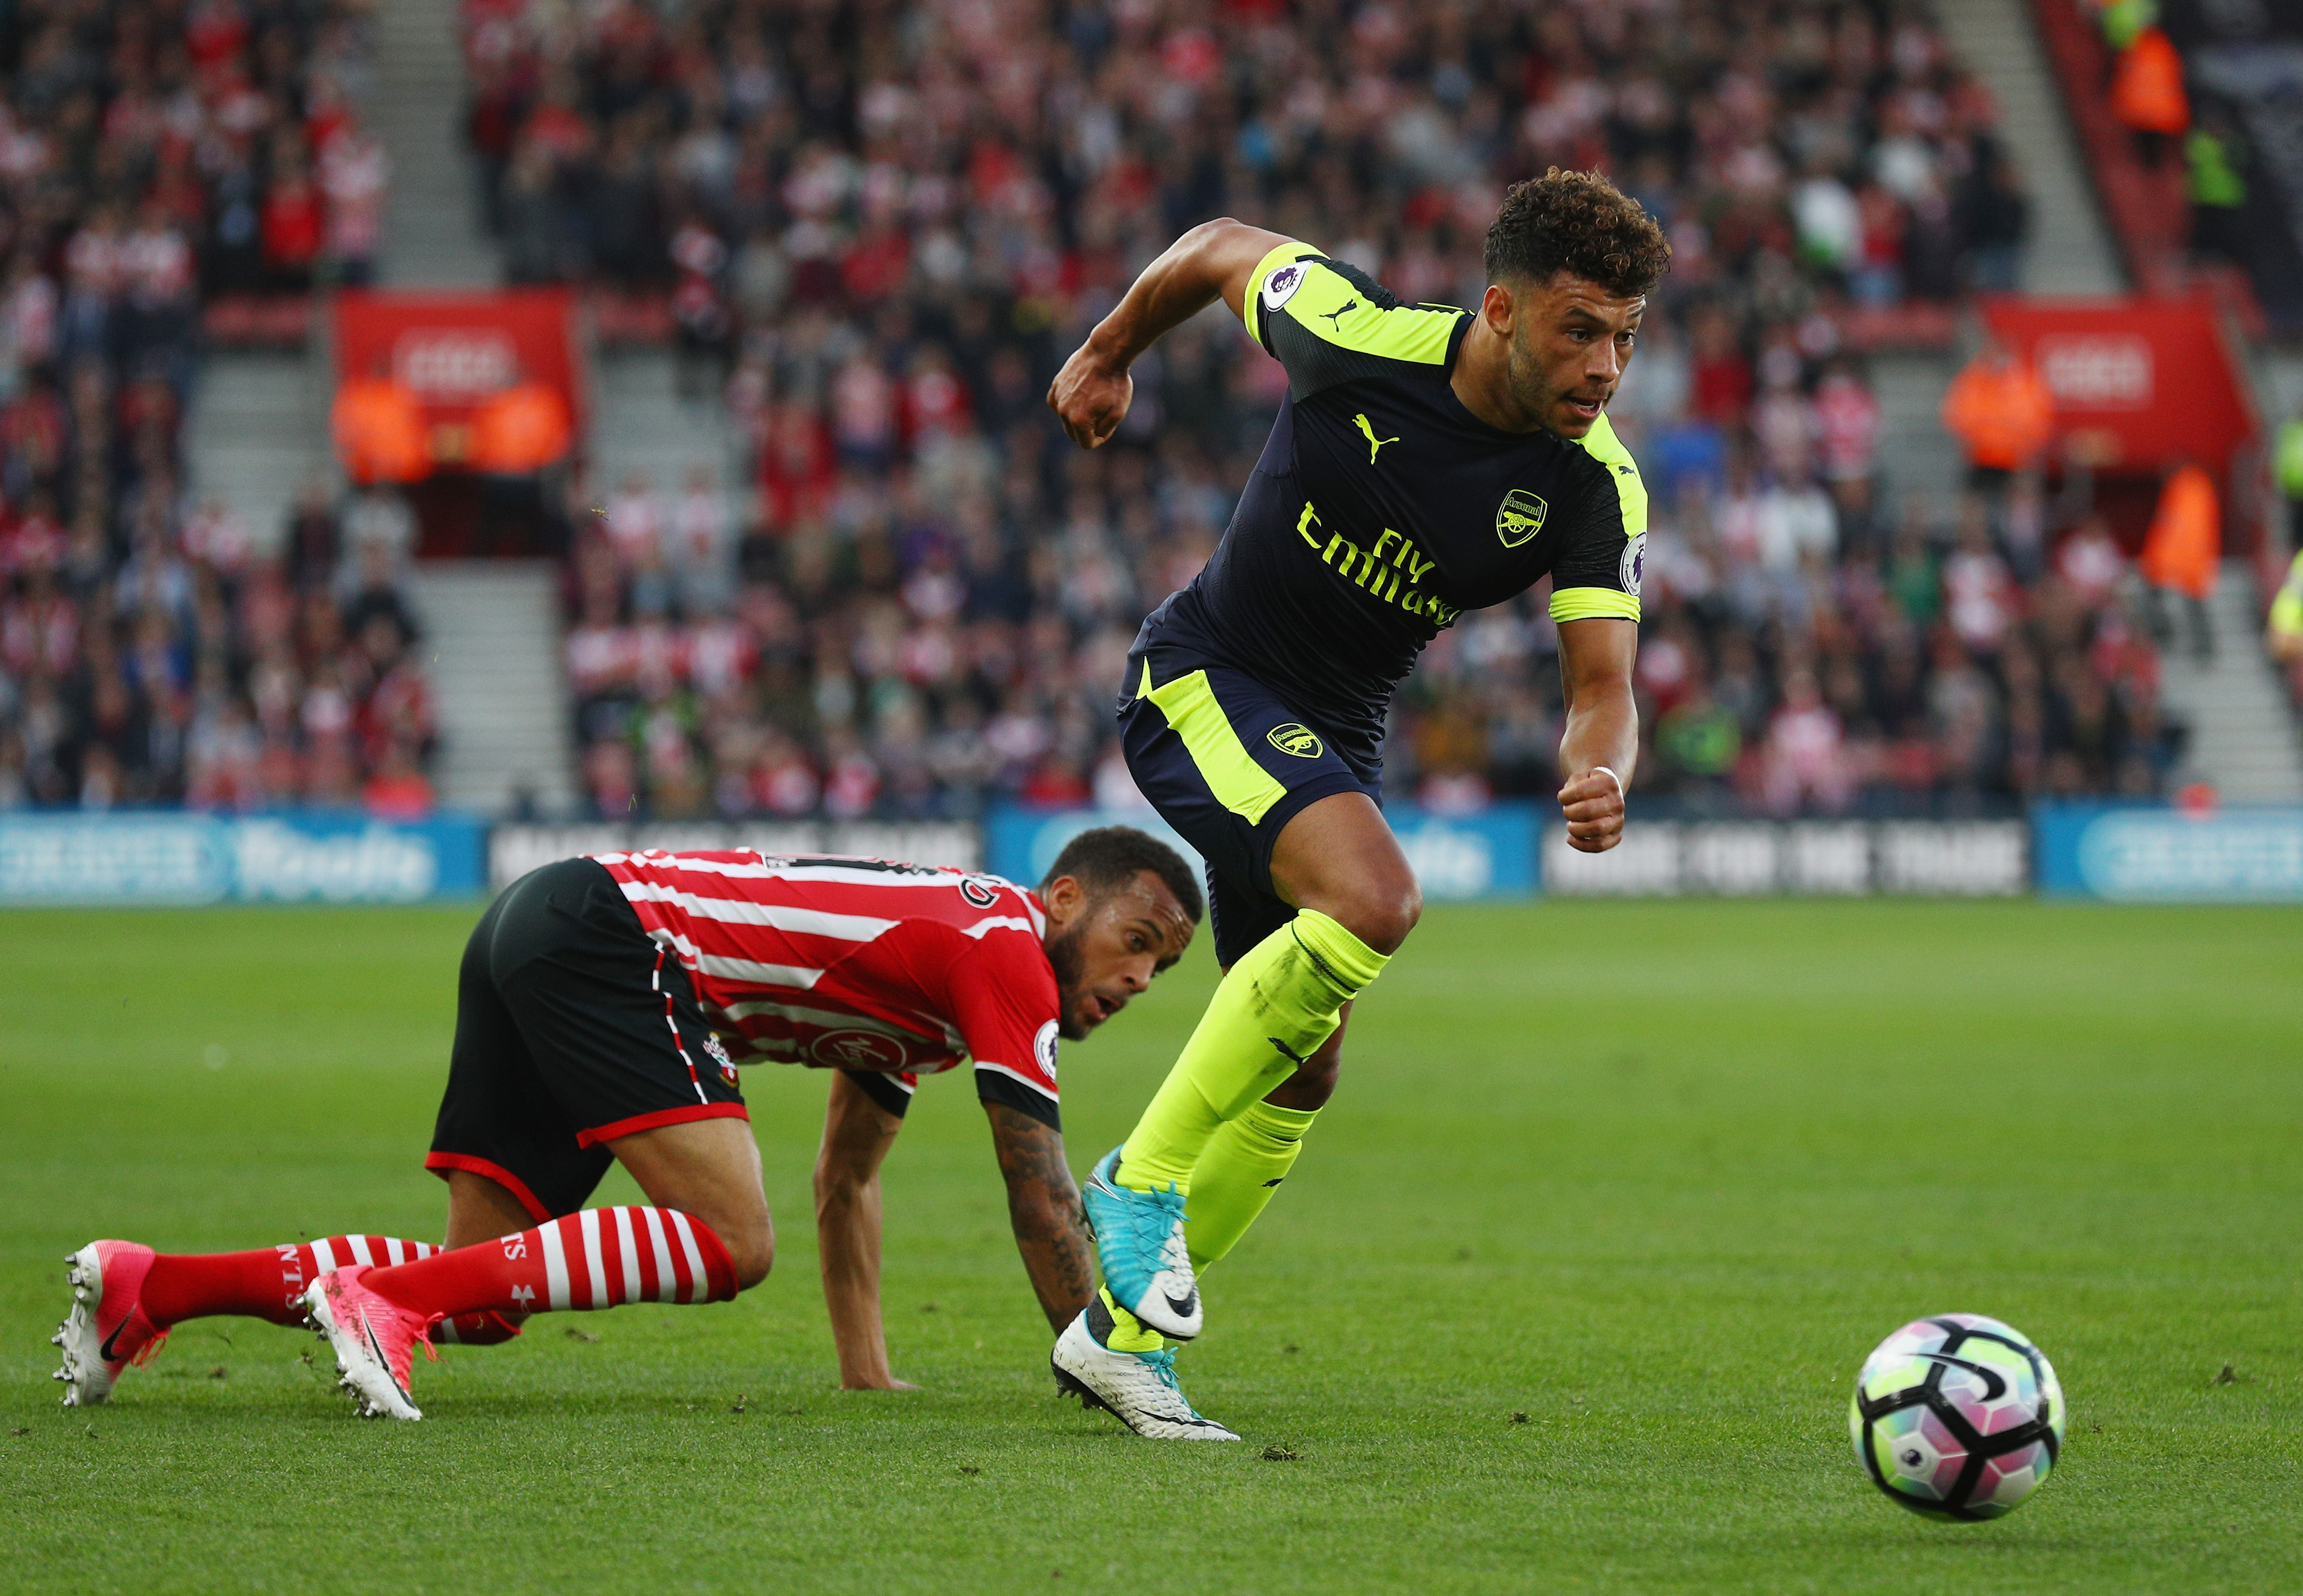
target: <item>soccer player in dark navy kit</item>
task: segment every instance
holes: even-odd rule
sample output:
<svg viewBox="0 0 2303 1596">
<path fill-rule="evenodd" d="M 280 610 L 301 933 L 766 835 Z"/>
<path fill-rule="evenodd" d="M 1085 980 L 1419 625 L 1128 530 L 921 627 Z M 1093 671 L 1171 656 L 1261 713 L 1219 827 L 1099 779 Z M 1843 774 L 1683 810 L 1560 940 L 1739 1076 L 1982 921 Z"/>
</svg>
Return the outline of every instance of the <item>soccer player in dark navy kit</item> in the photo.
<svg viewBox="0 0 2303 1596">
<path fill-rule="evenodd" d="M 1637 469 L 1604 416 L 1670 251 L 1657 224 L 1601 175 L 1556 170 L 1512 189 L 1485 241 L 1486 291 L 1477 310 L 1403 303 L 1363 272 L 1305 243 L 1226 219 L 1194 227 L 1151 266 L 1056 377 L 1048 399 L 1075 443 L 1092 449 L 1109 438 L 1129 408 L 1129 365 L 1163 334 L 1219 297 L 1288 376 L 1288 396 L 1224 537 L 1204 570 L 1147 619 L 1128 663 L 1119 710 L 1128 767 L 1144 795 L 1208 859 L 1217 954 L 1227 972 L 1197 1031 L 1126 1142 L 1099 1162 L 1084 1194 L 1105 1277 L 1104 1291 L 1058 1340 L 1058 1379 L 1092 1387 L 1114 1350 L 1151 1358 L 1173 1389 L 1172 1348 L 1202 1328 L 1196 1274 L 1229 1250 L 1270 1199 L 1335 1085 L 1347 1009 L 1407 937 L 1421 908 L 1414 875 L 1379 810 L 1381 738 L 1390 697 L 1421 648 L 1464 611 L 1503 603 L 1550 577 L 1566 710 L 1559 798 L 1572 846 L 1601 852 L 1619 840 L 1638 739 L 1632 686 L 1647 499 Z M 1126 1393 L 1097 1390 L 1125 1418 Z"/>
</svg>

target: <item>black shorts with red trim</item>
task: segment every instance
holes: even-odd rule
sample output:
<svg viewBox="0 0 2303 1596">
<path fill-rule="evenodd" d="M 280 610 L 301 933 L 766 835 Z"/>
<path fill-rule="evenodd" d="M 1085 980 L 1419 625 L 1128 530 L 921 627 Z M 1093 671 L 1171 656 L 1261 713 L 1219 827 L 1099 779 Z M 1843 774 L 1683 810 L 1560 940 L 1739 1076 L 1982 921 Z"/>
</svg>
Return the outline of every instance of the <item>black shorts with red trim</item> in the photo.
<svg viewBox="0 0 2303 1596">
<path fill-rule="evenodd" d="M 606 868 L 579 857 L 541 867 L 510 886 L 482 916 L 468 944 L 460 968 L 457 1024 L 449 1078 L 426 1166 L 442 1176 L 459 1169 L 481 1174 L 510 1190 L 538 1222 L 580 1209 L 614 1160 L 605 1143 L 645 1129 L 709 1118 L 747 1118 L 734 1068 L 704 1022 L 686 969 L 646 933 Z"/>
</svg>

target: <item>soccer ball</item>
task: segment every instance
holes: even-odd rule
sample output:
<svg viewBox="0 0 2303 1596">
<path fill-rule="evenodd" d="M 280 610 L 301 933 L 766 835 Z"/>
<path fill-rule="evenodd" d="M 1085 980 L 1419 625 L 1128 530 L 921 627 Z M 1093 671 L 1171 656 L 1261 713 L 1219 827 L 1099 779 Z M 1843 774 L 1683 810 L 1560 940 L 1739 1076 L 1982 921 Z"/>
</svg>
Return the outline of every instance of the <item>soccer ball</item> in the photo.
<svg viewBox="0 0 2303 1596">
<path fill-rule="evenodd" d="M 1931 1518 L 1971 1521 L 1995 1518 L 2012 1511 L 2047 1477 L 2060 1452 L 2067 1415 L 2059 1383 L 2046 1359 L 2022 1335 L 2001 1322 L 1976 1314 L 1953 1313 L 1913 1321 L 1883 1341 L 1861 1367 L 1850 1408 L 1850 1427 L 1856 1457 L 1882 1491 L 1901 1506 Z"/>
</svg>

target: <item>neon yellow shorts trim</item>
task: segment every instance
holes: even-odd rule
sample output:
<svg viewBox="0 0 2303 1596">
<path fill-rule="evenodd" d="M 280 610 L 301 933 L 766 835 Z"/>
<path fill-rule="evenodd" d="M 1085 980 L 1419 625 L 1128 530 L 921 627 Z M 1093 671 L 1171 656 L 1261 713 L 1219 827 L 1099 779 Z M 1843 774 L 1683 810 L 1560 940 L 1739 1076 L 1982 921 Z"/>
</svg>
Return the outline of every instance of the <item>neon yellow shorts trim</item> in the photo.
<svg viewBox="0 0 2303 1596">
<path fill-rule="evenodd" d="M 1251 757 L 1216 697 L 1205 670 L 1196 670 L 1155 688 L 1147 659 L 1137 697 L 1155 704 L 1183 743 L 1209 789 L 1224 807 L 1255 825 L 1286 795 L 1286 789 Z"/>
</svg>

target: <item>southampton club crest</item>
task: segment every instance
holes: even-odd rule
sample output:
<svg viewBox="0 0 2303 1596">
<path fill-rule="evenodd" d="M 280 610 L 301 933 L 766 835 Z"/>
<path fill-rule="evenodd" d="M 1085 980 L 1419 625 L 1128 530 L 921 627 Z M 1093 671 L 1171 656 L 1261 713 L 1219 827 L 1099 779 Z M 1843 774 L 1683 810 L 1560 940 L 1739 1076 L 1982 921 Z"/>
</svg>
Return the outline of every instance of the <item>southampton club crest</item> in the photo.
<svg viewBox="0 0 2303 1596">
<path fill-rule="evenodd" d="M 724 1081 L 730 1085 L 736 1085 L 738 1078 L 736 1066 L 722 1043 L 717 1034 L 706 1033 L 703 1044 L 704 1050 L 716 1065 Z"/>
<path fill-rule="evenodd" d="M 1505 548 L 1517 548 L 1533 539 L 1542 529 L 1548 512 L 1548 504 L 1544 499 L 1526 490 L 1515 488 L 1506 494 L 1497 512 L 1496 531 Z"/>
</svg>

